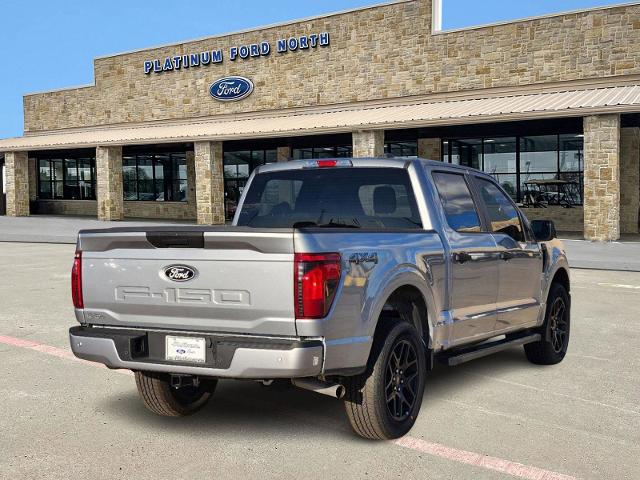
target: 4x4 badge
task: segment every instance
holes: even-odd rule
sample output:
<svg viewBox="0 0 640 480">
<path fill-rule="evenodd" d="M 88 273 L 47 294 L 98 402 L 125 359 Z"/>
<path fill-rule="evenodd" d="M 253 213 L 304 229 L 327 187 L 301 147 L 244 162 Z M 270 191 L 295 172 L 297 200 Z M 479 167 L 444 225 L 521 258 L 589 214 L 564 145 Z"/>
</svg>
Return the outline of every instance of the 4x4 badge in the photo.
<svg viewBox="0 0 640 480">
<path fill-rule="evenodd" d="M 349 262 L 354 264 L 371 263 L 378 264 L 378 256 L 376 252 L 368 252 L 366 253 L 353 253 L 349 258 Z"/>
</svg>

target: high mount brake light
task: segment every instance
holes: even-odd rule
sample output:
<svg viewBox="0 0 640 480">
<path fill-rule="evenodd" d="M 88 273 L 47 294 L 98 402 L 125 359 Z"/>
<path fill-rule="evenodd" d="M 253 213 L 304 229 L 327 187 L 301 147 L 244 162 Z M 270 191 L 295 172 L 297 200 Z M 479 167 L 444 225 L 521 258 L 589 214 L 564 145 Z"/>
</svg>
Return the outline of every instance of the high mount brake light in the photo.
<svg viewBox="0 0 640 480">
<path fill-rule="evenodd" d="M 338 162 L 337 160 L 318 160 L 316 165 L 320 168 L 335 167 L 337 166 Z"/>
<path fill-rule="evenodd" d="M 322 168 L 345 167 L 352 167 L 354 163 L 347 159 L 323 159 L 321 160 L 311 160 L 305 163 L 304 168 Z"/>
<path fill-rule="evenodd" d="M 323 318 L 328 314 L 334 299 L 341 275 L 341 255 L 336 253 L 308 254 L 296 253 L 294 261 L 294 287 L 296 318 L 301 319 L 316 319 Z"/>
<path fill-rule="evenodd" d="M 84 307 L 82 285 L 82 252 L 78 250 L 75 254 L 71 275 L 71 290 L 73 302 L 74 307 L 78 309 L 83 309 Z"/>
</svg>

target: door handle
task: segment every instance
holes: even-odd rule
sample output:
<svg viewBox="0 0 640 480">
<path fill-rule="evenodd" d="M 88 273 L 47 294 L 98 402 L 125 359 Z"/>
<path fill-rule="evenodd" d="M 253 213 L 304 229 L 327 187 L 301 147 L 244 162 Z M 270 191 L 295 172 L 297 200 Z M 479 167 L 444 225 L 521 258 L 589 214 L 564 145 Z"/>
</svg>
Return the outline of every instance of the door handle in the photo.
<svg viewBox="0 0 640 480">
<path fill-rule="evenodd" d="M 453 254 L 453 259 L 456 263 L 463 264 L 467 262 L 472 260 L 473 258 L 469 253 L 465 252 L 457 252 Z"/>
<path fill-rule="evenodd" d="M 502 260 L 507 261 L 508 261 L 514 258 L 514 254 L 513 253 L 508 251 L 503 251 L 505 252 L 501 252 L 500 257 Z"/>
</svg>

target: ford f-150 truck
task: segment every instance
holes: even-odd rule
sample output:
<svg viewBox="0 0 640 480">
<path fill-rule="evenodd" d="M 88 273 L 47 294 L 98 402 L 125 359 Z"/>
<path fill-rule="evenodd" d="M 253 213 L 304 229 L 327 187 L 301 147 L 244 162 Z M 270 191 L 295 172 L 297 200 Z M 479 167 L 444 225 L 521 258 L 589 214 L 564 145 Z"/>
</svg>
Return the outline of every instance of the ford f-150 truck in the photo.
<svg viewBox="0 0 640 480">
<path fill-rule="evenodd" d="M 277 379 L 343 399 L 351 426 L 361 436 L 374 439 L 394 439 L 410 431 L 420 410 L 427 376 L 435 361 L 455 365 L 514 346 L 523 346 L 527 359 L 536 364 L 552 365 L 561 361 L 568 349 L 570 320 L 569 264 L 551 221 L 528 221 L 510 197 L 490 175 L 469 168 L 418 159 L 339 159 L 298 161 L 261 166 L 251 175 L 230 227 L 190 227 L 122 228 L 80 231 L 72 273 L 72 293 L 78 325 L 70 329 L 70 345 L 76 356 L 117 369 L 132 369 L 142 401 L 154 413 L 175 417 L 195 412 L 209 400 L 219 379 L 254 379 L 268 384 Z"/>
</svg>

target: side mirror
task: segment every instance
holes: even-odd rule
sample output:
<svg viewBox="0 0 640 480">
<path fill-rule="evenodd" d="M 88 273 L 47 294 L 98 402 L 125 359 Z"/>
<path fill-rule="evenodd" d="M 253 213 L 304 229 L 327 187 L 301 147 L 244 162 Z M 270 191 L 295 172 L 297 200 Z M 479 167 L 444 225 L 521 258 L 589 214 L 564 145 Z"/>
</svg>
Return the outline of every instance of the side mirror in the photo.
<svg viewBox="0 0 640 480">
<path fill-rule="evenodd" d="M 549 241 L 557 238 L 557 233 L 555 227 L 554 222 L 550 220 L 534 220 L 530 222 L 534 235 L 536 241 L 541 242 Z"/>
</svg>

